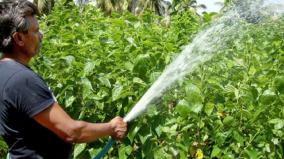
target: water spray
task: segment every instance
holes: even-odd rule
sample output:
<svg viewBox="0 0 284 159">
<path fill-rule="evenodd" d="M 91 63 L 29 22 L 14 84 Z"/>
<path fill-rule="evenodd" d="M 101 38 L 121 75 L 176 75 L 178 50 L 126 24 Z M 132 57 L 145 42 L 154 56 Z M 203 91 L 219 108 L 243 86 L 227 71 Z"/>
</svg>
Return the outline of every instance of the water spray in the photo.
<svg viewBox="0 0 284 159">
<path fill-rule="evenodd" d="M 226 43 L 233 39 L 241 36 L 242 30 L 241 24 L 244 20 L 250 23 L 261 23 L 261 20 L 266 17 L 277 16 L 284 14 L 284 0 L 269 0 L 245 1 L 241 0 L 238 2 L 237 0 L 235 5 L 231 6 L 225 14 L 214 22 L 205 30 L 196 35 L 191 44 L 187 45 L 183 50 L 179 56 L 168 66 L 166 68 L 159 78 L 153 84 L 132 109 L 124 118 L 124 122 L 129 122 L 133 120 L 146 111 L 147 107 L 163 94 L 172 84 L 186 75 L 195 70 L 196 67 L 205 62 L 211 59 L 218 51 L 226 48 Z M 111 137 L 105 146 L 94 159 L 99 159 L 103 157 L 108 151 L 115 142 Z"/>
</svg>

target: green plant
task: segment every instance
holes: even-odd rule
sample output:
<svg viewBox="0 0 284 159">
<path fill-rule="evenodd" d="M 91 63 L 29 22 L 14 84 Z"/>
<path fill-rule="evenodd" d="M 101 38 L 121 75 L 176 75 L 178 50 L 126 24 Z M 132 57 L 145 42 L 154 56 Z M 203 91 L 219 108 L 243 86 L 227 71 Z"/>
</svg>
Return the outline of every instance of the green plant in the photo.
<svg viewBox="0 0 284 159">
<path fill-rule="evenodd" d="M 284 24 L 284 17 L 277 19 L 263 19 L 263 23 L 255 24 L 244 21 L 241 25 L 244 30 L 232 39 L 227 41 L 226 49 L 215 52 L 216 56 L 180 81 L 151 106 L 147 112 L 129 124 L 129 133 L 120 144 L 115 144 L 105 158 L 221 158 L 283 158 L 283 142 L 284 112 L 282 108 L 284 100 L 283 89 L 284 71 Z M 43 47 L 41 53 L 32 63 L 32 68 L 44 78 L 56 96 L 59 102 L 73 118 L 96 122 L 107 121 L 116 115 L 125 116 L 161 73 L 180 51 L 182 46 L 190 43 L 195 34 L 204 27 L 199 18 L 190 12 L 183 12 L 173 15 L 171 23 L 167 28 L 160 23 L 160 18 L 152 13 L 146 12 L 137 17 L 127 13 L 120 15 L 116 14 L 106 17 L 99 11 L 89 6 L 79 9 L 57 4 L 51 14 L 41 18 L 41 27 L 44 34 Z M 93 143 L 76 145 L 73 156 L 79 159 L 87 159 L 94 156 L 106 143 L 107 139 L 101 139 Z"/>
<path fill-rule="evenodd" d="M 200 158 L 204 157 L 213 158 L 280 158 L 283 154 L 283 111 L 281 107 L 283 100 L 282 80 L 283 76 L 283 20 L 267 19 L 263 25 L 252 24 L 244 22 L 242 27 L 246 29 L 237 37 L 228 42 L 227 50 L 219 50 L 216 56 L 210 61 L 201 66 L 163 96 L 145 115 L 130 123 L 128 136 L 118 145 L 114 146 L 108 154 L 109 158 L 157 158 Z M 59 101 L 74 118 L 95 122 L 106 121 L 116 115 L 124 116 L 146 91 L 164 69 L 180 50 L 181 46 L 187 44 L 201 27 L 198 19 L 189 12 L 184 12 L 173 17 L 171 25 L 167 27 L 161 26 L 159 22 L 160 18 L 147 12 L 137 18 L 130 14 L 118 15 L 114 14 L 110 17 L 104 17 L 102 13 L 90 7 L 86 7 L 82 10 L 76 9 L 71 10 L 59 5 L 50 15 L 42 19 L 42 27 L 46 38 L 43 45 L 42 54 L 34 61 L 33 66 L 44 78 L 57 96 Z M 97 153 L 107 140 L 98 140 L 97 142 L 75 146 L 74 158 L 89 158 Z"/>
<path fill-rule="evenodd" d="M 166 65 L 170 63 L 172 55 L 180 51 L 180 47 L 189 42 L 193 34 L 199 29 L 198 18 L 188 11 L 173 17 L 174 21 L 172 25 L 168 27 L 164 27 L 158 22 L 162 19 L 150 12 L 144 12 L 143 15 L 137 17 L 129 13 L 121 15 L 113 14 L 109 17 L 105 17 L 102 12 L 90 6 L 82 8 L 68 9 L 68 7 L 57 4 L 51 14 L 41 19 L 41 28 L 44 34 L 42 53 L 33 61 L 32 66 L 34 70 L 41 74 L 53 91 L 59 101 L 73 118 L 96 122 L 106 121 L 116 115 L 124 116 L 132 107 L 149 87 Z M 140 144 L 140 141 L 136 141 L 136 135 L 132 132 L 133 136 L 125 139 L 121 145 L 117 145 L 110 154 L 118 154 L 121 156 L 127 156 L 127 153 L 131 152 L 130 156 L 144 156 L 146 151 L 135 152 L 131 145 Z M 85 144 L 76 146 L 74 153 L 75 158 L 88 158 L 93 155 L 105 144 L 105 140 L 98 140 L 98 141 L 87 145 Z M 134 120 L 132 129 L 141 124 Z M 179 27 L 188 27 L 181 31 Z M 139 133 L 151 133 L 146 131 L 144 132 L 140 130 Z M 120 149 L 123 144 L 127 147 Z"/>
</svg>

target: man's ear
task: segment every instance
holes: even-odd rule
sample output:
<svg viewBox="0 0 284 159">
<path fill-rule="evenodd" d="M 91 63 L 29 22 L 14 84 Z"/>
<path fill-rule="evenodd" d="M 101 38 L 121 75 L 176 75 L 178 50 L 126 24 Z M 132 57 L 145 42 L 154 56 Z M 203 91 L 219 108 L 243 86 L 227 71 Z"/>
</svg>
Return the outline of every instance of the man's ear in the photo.
<svg viewBox="0 0 284 159">
<path fill-rule="evenodd" d="M 14 40 L 15 43 L 20 46 L 24 46 L 24 43 L 23 38 L 24 38 L 22 33 L 18 32 L 15 32 L 12 36 Z"/>
</svg>

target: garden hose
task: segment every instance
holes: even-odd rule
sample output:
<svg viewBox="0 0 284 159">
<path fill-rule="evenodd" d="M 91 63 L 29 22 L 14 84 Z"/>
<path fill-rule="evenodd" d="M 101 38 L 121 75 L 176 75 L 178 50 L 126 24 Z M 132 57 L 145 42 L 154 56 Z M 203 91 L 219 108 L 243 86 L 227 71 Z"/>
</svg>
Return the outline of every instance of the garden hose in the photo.
<svg viewBox="0 0 284 159">
<path fill-rule="evenodd" d="M 103 157 L 109 150 L 115 142 L 115 140 L 114 139 L 110 137 L 107 143 L 103 148 L 93 159 L 99 159 L 103 158 Z M 127 122 L 127 119 L 124 118 L 124 122 Z"/>
<path fill-rule="evenodd" d="M 103 148 L 93 159 L 100 159 L 105 155 L 115 142 L 115 140 L 110 137 L 107 143 Z"/>
</svg>

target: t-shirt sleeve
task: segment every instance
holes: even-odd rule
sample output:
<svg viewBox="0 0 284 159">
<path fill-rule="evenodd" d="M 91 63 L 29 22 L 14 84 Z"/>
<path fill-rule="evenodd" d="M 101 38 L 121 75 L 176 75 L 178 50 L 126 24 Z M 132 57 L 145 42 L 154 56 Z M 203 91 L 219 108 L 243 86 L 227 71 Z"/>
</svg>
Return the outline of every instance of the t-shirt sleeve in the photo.
<svg viewBox="0 0 284 159">
<path fill-rule="evenodd" d="M 41 78 L 31 71 L 27 70 L 28 71 L 22 71 L 17 73 L 13 75 L 7 83 L 5 87 L 5 90 L 3 96 L 5 101 L 8 105 L 13 107 L 15 108 L 19 111 L 26 114 L 30 117 L 32 117 L 44 110 L 50 106 L 55 102 L 55 100 L 52 93 L 48 88 L 47 86 Z"/>
</svg>

